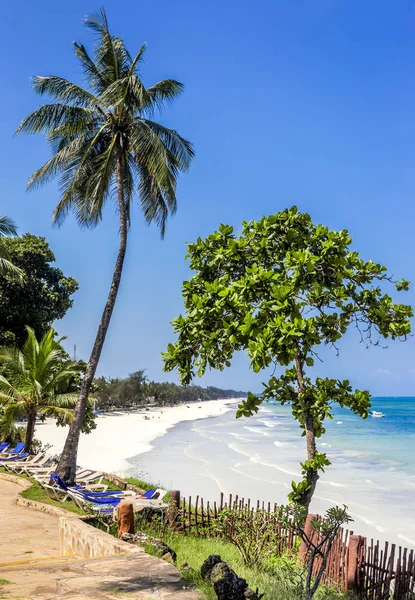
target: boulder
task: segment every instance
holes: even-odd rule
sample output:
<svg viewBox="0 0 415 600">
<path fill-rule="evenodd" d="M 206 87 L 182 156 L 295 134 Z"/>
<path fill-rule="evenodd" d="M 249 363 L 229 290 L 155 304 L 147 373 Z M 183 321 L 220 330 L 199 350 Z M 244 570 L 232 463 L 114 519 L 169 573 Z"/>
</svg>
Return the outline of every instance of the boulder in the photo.
<svg viewBox="0 0 415 600">
<path fill-rule="evenodd" d="M 139 519 L 146 523 L 150 523 L 156 519 L 160 519 L 163 522 L 165 522 L 167 518 L 166 513 L 166 508 L 157 507 L 145 506 L 136 513 Z"/>
<path fill-rule="evenodd" d="M 262 596 L 250 589 L 245 579 L 238 577 L 231 567 L 226 562 L 222 561 L 220 555 L 211 555 L 203 564 L 201 568 L 201 574 L 203 579 L 211 581 L 218 600 L 261 600 Z"/>
<path fill-rule="evenodd" d="M 210 575 L 212 570 L 216 565 L 217 564 L 222 562 L 221 556 L 217 555 L 210 555 L 204 562 L 201 568 L 201 574 L 203 579 L 208 580 L 210 579 Z"/>
<path fill-rule="evenodd" d="M 138 545 L 142 547 L 146 547 L 150 546 L 155 554 L 160 557 L 169 562 L 175 562 L 177 557 L 176 552 L 170 547 L 161 540 L 153 537 L 141 532 L 139 532 L 133 535 L 126 533 L 122 534 L 121 539 L 124 541 Z"/>
</svg>

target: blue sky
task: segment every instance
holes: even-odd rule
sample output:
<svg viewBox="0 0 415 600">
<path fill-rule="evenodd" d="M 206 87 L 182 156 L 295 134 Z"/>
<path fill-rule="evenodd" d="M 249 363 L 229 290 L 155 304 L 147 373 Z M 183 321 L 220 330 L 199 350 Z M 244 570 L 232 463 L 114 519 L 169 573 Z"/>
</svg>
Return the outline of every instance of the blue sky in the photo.
<svg viewBox="0 0 415 600">
<path fill-rule="evenodd" d="M 179 209 L 161 242 L 156 228 L 144 226 L 139 209 L 135 208 L 123 283 L 98 373 L 120 377 L 143 367 L 152 379 L 175 379 L 174 374 L 163 374 L 160 353 L 174 337 L 169 321 L 182 310 L 181 283 L 190 273 L 184 258 L 187 242 L 210 233 L 222 222 L 238 226 L 242 220 L 256 219 L 294 204 L 311 213 L 314 219 L 336 229 L 348 228 L 361 255 L 386 264 L 392 274 L 415 281 L 413 237 L 414 218 L 415 98 L 415 5 L 410 0 L 391 3 L 384 0 L 310 0 L 241 2 L 212 0 L 206 3 L 183 0 L 146 3 L 108 0 L 105 5 L 113 32 L 123 36 L 132 53 L 145 41 L 148 45 L 143 78 L 148 85 L 168 76 L 182 81 L 187 86 L 182 97 L 159 118 L 194 142 L 197 158 L 189 174 L 181 178 L 178 190 Z M 12 136 L 21 119 L 41 102 L 30 88 L 31 75 L 57 74 L 81 82 L 81 74 L 72 50 L 73 39 L 92 44 L 90 33 L 82 26 L 82 17 L 100 6 L 78 0 L 69 2 L 15 0 L 2 6 L 3 80 L 0 104 L 1 213 L 15 218 L 21 233 L 28 231 L 46 237 L 56 255 L 57 265 L 80 282 L 73 309 L 57 325 L 59 333 L 68 335 L 68 350 L 76 343 L 78 356 L 88 358 L 108 288 L 117 248 L 117 224 L 113 207 L 108 207 L 104 222 L 94 231 L 80 231 L 70 217 L 60 229 L 51 227 L 51 212 L 59 197 L 56 183 L 26 195 L 25 187 L 29 174 L 48 158 L 48 148 L 42 137 Z M 415 394 L 415 341 L 389 344 L 388 350 L 364 350 L 352 333 L 342 342 L 340 358 L 325 352 L 320 374 L 350 378 L 353 384 L 383 395 Z M 246 359 L 240 355 L 225 373 L 208 373 L 201 383 L 257 390 L 262 379 L 248 371 Z M 411 290 L 402 300 L 415 304 L 415 293 Z"/>
</svg>

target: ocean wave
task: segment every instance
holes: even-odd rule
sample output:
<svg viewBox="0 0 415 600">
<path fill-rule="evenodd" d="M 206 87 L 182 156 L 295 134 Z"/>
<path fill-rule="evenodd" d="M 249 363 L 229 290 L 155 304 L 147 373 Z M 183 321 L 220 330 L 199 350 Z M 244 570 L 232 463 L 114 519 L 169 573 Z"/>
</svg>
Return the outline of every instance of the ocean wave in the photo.
<svg viewBox="0 0 415 600">
<path fill-rule="evenodd" d="M 276 420 L 264 419 L 258 419 L 258 421 L 262 423 L 267 427 L 272 428 L 278 425 L 278 423 Z"/>
<path fill-rule="evenodd" d="M 264 436 L 268 436 L 267 437 L 271 434 L 259 427 L 256 427 L 244 426 L 244 430 L 245 429 L 254 433 L 258 433 Z"/>
<path fill-rule="evenodd" d="M 398 534 L 398 538 L 399 538 L 403 540 L 409 544 L 411 546 L 415 546 L 415 539 L 411 539 L 406 536 L 402 534 Z"/>
</svg>

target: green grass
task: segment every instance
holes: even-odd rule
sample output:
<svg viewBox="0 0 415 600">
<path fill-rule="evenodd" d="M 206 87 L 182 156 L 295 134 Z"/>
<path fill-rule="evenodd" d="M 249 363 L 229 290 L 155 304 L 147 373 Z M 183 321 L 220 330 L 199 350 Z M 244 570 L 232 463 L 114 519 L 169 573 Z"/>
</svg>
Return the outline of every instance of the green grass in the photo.
<svg viewBox="0 0 415 600">
<path fill-rule="evenodd" d="M 7 473 L 11 475 L 23 478 L 32 483 L 31 487 L 21 492 L 21 496 L 26 499 L 51 505 L 59 508 L 64 509 L 82 516 L 89 514 L 86 511 L 78 507 L 71 499 L 64 502 L 60 502 L 50 497 L 38 482 L 32 478 L 22 474 L 11 473 L 0 467 L 0 473 Z M 105 479 L 103 479 L 102 483 L 108 486 L 108 490 L 118 490 L 120 488 Z"/>
<path fill-rule="evenodd" d="M 64 502 L 60 502 L 54 499 L 52 499 L 40 485 L 39 483 L 32 479 L 28 478 L 32 485 L 31 487 L 23 491 L 20 495 L 24 498 L 30 500 L 35 501 L 47 504 L 81 515 L 86 515 L 87 513 L 83 510 L 76 506 L 74 502 L 70 500 Z"/>
<path fill-rule="evenodd" d="M 158 488 L 160 486 L 153 483 L 149 483 L 140 479 L 132 477 L 129 477 L 125 479 L 126 482 L 139 488 L 145 491 Z"/>
<path fill-rule="evenodd" d="M 110 589 L 110 593 L 124 597 L 131 598 L 133 597 L 131 593 L 126 592 L 121 589 L 123 588 L 115 588 L 111 590 Z"/>
<path fill-rule="evenodd" d="M 250 588 L 265 594 L 264 600 L 302 600 L 298 587 L 298 572 L 295 555 L 288 555 L 270 560 L 261 571 L 244 565 L 236 548 L 231 544 L 216 538 L 202 538 L 194 536 L 186 536 L 152 525 L 139 527 L 149 534 L 162 539 L 177 553 L 177 565 L 184 579 L 194 584 L 208 600 L 216 600 L 216 595 L 211 584 L 203 580 L 200 574 L 200 568 L 208 556 L 212 554 L 217 554 L 232 567 L 238 575 L 246 580 Z M 321 588 L 315 595 L 315 600 L 346 600 L 346 596 L 333 589 Z M 349 595 L 347 600 L 351 600 Z"/>
<path fill-rule="evenodd" d="M 0 579 L 0 585 L 5 585 L 12 584 L 15 582 L 12 582 L 6 579 Z"/>
<path fill-rule="evenodd" d="M 31 482 L 31 487 L 21 492 L 20 495 L 26 499 L 51 505 L 81 515 L 86 515 L 87 513 L 75 505 L 75 503 L 69 500 L 63 503 L 51 498 L 36 480 L 24 475 L 12 473 L 8 473 L 4 468 L 0 468 L 0 472 L 11 474 Z"/>
</svg>

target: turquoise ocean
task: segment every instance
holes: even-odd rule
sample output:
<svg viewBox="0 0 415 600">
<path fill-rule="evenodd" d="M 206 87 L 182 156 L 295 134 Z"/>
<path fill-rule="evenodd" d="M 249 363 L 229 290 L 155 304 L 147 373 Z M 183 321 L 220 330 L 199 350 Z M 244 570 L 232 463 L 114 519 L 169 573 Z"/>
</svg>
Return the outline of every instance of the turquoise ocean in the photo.
<svg viewBox="0 0 415 600">
<path fill-rule="evenodd" d="M 235 408 L 221 416 L 180 424 L 153 442 L 154 450 L 131 459 L 131 473 L 152 478 L 169 488 L 179 489 L 186 496 L 199 494 L 206 500 L 217 500 L 221 491 L 268 502 L 285 503 L 292 479 L 298 480 L 300 472 L 299 462 L 305 459 L 305 442 L 288 406 L 267 403 L 262 405 L 256 416 L 235 420 Z M 322 513 L 330 506 L 346 504 L 354 519 L 351 528 L 357 533 L 382 541 L 387 540 L 402 546 L 415 547 L 415 397 L 372 397 L 372 409 L 385 414 L 385 418 L 368 417 L 366 421 L 344 409 L 333 406 L 333 420 L 326 420 L 327 433 L 318 441 L 319 450 L 326 452 L 332 464 L 319 481 L 312 507 L 313 512 Z"/>
</svg>

